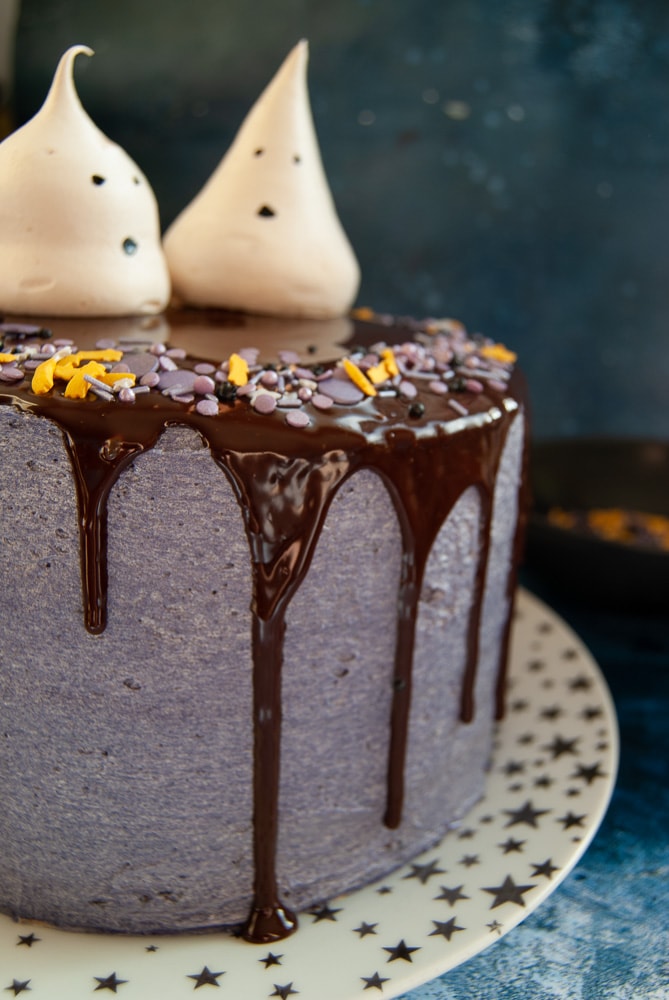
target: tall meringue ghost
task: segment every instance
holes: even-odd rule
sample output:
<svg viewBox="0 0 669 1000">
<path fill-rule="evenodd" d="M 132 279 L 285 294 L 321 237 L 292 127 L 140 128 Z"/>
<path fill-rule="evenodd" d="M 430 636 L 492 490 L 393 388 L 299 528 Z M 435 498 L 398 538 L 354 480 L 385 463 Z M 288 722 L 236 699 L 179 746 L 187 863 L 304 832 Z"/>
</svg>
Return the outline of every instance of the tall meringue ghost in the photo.
<svg viewBox="0 0 669 1000">
<path fill-rule="evenodd" d="M 78 53 L 93 54 L 90 48 L 77 44 L 64 52 L 45 102 L 35 116 L 0 145 L 0 311 L 35 315 L 80 316 L 137 315 L 162 311 L 170 297 L 169 275 L 161 246 L 157 203 L 146 178 L 128 155 L 100 131 L 85 112 L 75 90 L 72 67 Z"/>
<path fill-rule="evenodd" d="M 358 289 L 360 269 L 337 215 L 325 175 L 312 119 L 306 81 L 308 46 L 303 40 L 292 51 L 247 116 L 229 150 L 205 186 L 169 228 L 163 241 L 176 296 L 189 305 L 220 307 L 280 316 L 322 318 L 341 315 L 350 308 Z"/>
</svg>

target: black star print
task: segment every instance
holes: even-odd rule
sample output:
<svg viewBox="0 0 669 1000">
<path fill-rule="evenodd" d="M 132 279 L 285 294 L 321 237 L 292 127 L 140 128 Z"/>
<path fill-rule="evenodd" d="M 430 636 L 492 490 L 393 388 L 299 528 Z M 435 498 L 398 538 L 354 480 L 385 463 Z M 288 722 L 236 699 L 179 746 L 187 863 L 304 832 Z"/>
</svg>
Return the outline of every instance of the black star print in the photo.
<svg viewBox="0 0 669 1000">
<path fill-rule="evenodd" d="M 537 818 L 551 811 L 545 810 L 534 809 L 529 799 L 523 806 L 516 810 L 503 810 L 507 815 L 511 817 L 505 826 L 508 827 L 523 823 L 534 828 L 538 827 Z"/>
<path fill-rule="evenodd" d="M 383 950 L 386 950 L 390 956 L 387 961 L 390 962 L 401 959 L 405 961 L 412 962 L 411 954 L 420 949 L 417 947 L 411 947 L 406 945 L 406 944 L 403 938 L 395 947 L 384 947 Z"/>
<path fill-rule="evenodd" d="M 500 934 L 502 929 L 502 924 L 497 921 L 498 920 L 494 920 L 486 925 L 490 930 L 491 933 L 498 932 L 496 933 Z"/>
<path fill-rule="evenodd" d="M 531 885 L 517 885 L 511 876 L 507 875 L 504 881 L 501 885 L 494 887 L 484 887 L 483 891 L 491 894 L 495 897 L 491 905 L 491 909 L 495 908 L 506 903 L 512 903 L 524 907 L 525 905 L 523 898 L 524 893 L 535 887 Z"/>
<path fill-rule="evenodd" d="M 569 683 L 569 688 L 574 691 L 583 690 L 589 690 L 592 685 L 592 681 L 588 678 L 584 676 L 579 676 L 572 679 Z"/>
<path fill-rule="evenodd" d="M 220 984 L 217 982 L 218 978 L 224 974 L 224 972 L 215 973 L 211 971 L 205 966 L 199 974 L 190 974 L 186 977 L 195 980 L 194 990 L 206 985 L 210 985 L 220 987 Z"/>
<path fill-rule="evenodd" d="M 38 942 L 42 939 L 37 938 L 34 933 L 31 933 L 27 935 L 19 935 L 19 939 L 17 943 L 17 947 L 23 945 L 31 948 L 33 944 Z"/>
<path fill-rule="evenodd" d="M 449 942 L 455 932 L 464 930 L 465 928 L 460 926 L 455 923 L 456 919 L 454 916 L 447 922 L 432 921 L 435 926 L 435 930 L 431 931 L 429 936 L 444 936 Z"/>
<path fill-rule="evenodd" d="M 17 996 L 21 993 L 25 991 L 30 991 L 30 987 L 29 984 L 31 980 L 19 981 L 15 979 L 12 984 L 5 989 L 8 991 L 13 991 L 14 996 Z"/>
<path fill-rule="evenodd" d="M 275 990 L 270 996 L 276 996 L 281 998 L 281 1000 L 287 1000 L 288 996 L 297 994 L 299 991 L 292 989 L 293 984 L 292 982 L 282 986 L 273 983 Z"/>
<path fill-rule="evenodd" d="M 545 666 L 545 661 L 539 659 L 535 659 L 528 662 L 527 667 L 528 667 L 528 671 L 535 672 L 541 671 Z"/>
<path fill-rule="evenodd" d="M 158 951 L 159 950 L 157 946 L 153 945 L 148 945 L 145 949 L 147 952 L 154 953 Z"/>
<path fill-rule="evenodd" d="M 459 840 L 472 839 L 475 835 L 475 831 L 466 827 L 457 834 Z"/>
<path fill-rule="evenodd" d="M 513 761 L 509 761 L 502 770 L 508 776 L 518 773 L 522 773 L 525 769 L 525 765 L 523 762 Z"/>
<path fill-rule="evenodd" d="M 367 923 L 363 921 L 358 927 L 354 929 L 354 932 L 359 934 L 361 939 L 370 934 L 376 934 L 377 923 L 371 924 Z"/>
<path fill-rule="evenodd" d="M 551 879 L 553 872 L 559 871 L 559 868 L 551 864 L 551 859 L 547 859 L 544 863 L 533 863 L 534 870 L 530 876 L 534 878 L 542 875 L 550 879 Z"/>
<path fill-rule="evenodd" d="M 565 816 L 558 818 L 557 822 L 563 823 L 563 829 L 566 830 L 574 826 L 579 827 L 583 827 L 583 821 L 585 818 L 585 814 L 579 815 L 575 815 L 570 811 Z"/>
<path fill-rule="evenodd" d="M 578 752 L 575 748 L 578 738 L 566 740 L 557 735 L 551 743 L 542 748 L 552 753 L 554 760 L 567 753 L 572 754 L 577 754 Z"/>
<path fill-rule="evenodd" d="M 98 984 L 93 991 L 108 990 L 116 994 L 117 990 L 117 987 L 127 982 L 117 978 L 116 973 L 112 972 L 107 978 L 94 977 Z"/>
<path fill-rule="evenodd" d="M 371 977 L 360 977 L 365 984 L 364 990 L 375 988 L 380 991 L 384 990 L 382 984 L 389 980 L 387 978 L 380 977 L 376 971 Z"/>
<path fill-rule="evenodd" d="M 528 702 L 525 700 L 518 700 L 513 702 L 510 706 L 511 710 L 515 712 L 525 711 L 528 707 Z"/>
<path fill-rule="evenodd" d="M 423 865 L 415 864 L 411 864 L 412 871 L 403 877 L 406 879 L 417 878 L 422 884 L 426 884 L 429 878 L 434 875 L 446 873 L 443 869 L 438 868 L 438 860 L 435 859 Z"/>
<path fill-rule="evenodd" d="M 378 894 L 383 895 L 392 893 L 392 887 L 385 885 L 381 887 L 377 890 L 376 890 Z"/>
<path fill-rule="evenodd" d="M 506 854 L 514 852 L 521 853 L 524 845 L 526 841 L 520 841 L 509 837 L 507 841 L 498 845 L 502 850 L 504 854 Z"/>
<path fill-rule="evenodd" d="M 548 788 L 555 783 L 549 776 L 543 775 L 535 780 L 534 783 L 535 787 Z"/>
<path fill-rule="evenodd" d="M 280 960 L 284 955 L 274 955 L 273 953 L 269 952 L 265 958 L 258 960 L 265 965 L 265 969 L 275 965 L 282 965 Z"/>
<path fill-rule="evenodd" d="M 336 909 L 332 909 L 326 904 L 319 909 L 308 911 L 314 918 L 314 922 L 319 922 L 325 920 L 333 922 L 336 922 L 336 914 L 341 911 L 340 908 Z"/>
<path fill-rule="evenodd" d="M 575 773 L 571 775 L 571 778 L 576 779 L 582 779 L 585 783 L 589 785 L 598 778 L 603 778 L 607 776 L 599 770 L 600 766 L 598 762 L 588 767 L 582 765 L 578 765 Z"/>
<path fill-rule="evenodd" d="M 463 900 L 471 898 L 461 892 L 463 885 L 452 888 L 441 886 L 441 892 L 439 896 L 435 897 L 435 900 L 444 900 L 449 903 L 451 907 L 460 900 Z"/>
<path fill-rule="evenodd" d="M 561 716 L 563 712 L 561 708 L 557 706 L 553 706 L 542 710 L 539 717 L 552 721 L 556 719 Z"/>
<path fill-rule="evenodd" d="M 518 737 L 517 742 L 520 745 L 524 746 L 529 745 L 534 742 L 535 738 L 534 734 L 530 733 L 526 733 Z"/>
<path fill-rule="evenodd" d="M 478 855 L 466 855 L 460 860 L 459 864 L 468 868 L 480 864 L 480 860 Z"/>
</svg>

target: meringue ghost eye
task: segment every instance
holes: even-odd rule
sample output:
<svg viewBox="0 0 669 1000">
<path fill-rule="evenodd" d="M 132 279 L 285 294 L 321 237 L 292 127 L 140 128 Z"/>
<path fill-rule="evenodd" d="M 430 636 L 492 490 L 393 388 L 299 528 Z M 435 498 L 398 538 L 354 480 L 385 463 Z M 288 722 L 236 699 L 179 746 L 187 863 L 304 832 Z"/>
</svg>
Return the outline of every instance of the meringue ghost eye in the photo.
<svg viewBox="0 0 669 1000">
<path fill-rule="evenodd" d="M 257 215 L 261 217 L 268 218 L 274 217 L 276 214 L 275 210 L 268 205 L 264 204 L 257 210 Z"/>
<path fill-rule="evenodd" d="M 133 176 L 132 180 L 135 185 L 139 185 L 141 183 L 140 179 L 136 176 Z"/>
<path fill-rule="evenodd" d="M 260 147 L 255 149 L 254 154 L 255 157 L 259 157 L 263 155 L 265 151 L 264 148 Z"/>
<path fill-rule="evenodd" d="M 301 163 L 301 158 L 299 154 L 295 154 L 293 157 L 293 161 L 296 165 Z"/>
<path fill-rule="evenodd" d="M 92 174 L 91 179 L 94 185 L 99 186 L 105 183 L 106 179 L 105 177 L 99 174 Z"/>
<path fill-rule="evenodd" d="M 137 242 L 133 238 L 127 237 L 123 242 L 122 247 L 125 253 L 130 256 L 135 254 L 138 248 Z"/>
</svg>

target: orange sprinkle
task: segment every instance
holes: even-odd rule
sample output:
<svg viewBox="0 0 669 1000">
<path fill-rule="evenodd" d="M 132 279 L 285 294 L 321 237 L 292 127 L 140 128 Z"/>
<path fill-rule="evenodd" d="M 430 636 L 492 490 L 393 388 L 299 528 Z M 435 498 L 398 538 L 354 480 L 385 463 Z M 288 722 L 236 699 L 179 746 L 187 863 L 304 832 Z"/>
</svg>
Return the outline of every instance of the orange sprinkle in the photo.
<svg viewBox="0 0 669 1000">
<path fill-rule="evenodd" d="M 351 311 L 351 315 L 356 319 L 364 321 L 371 321 L 375 318 L 375 313 L 370 307 L 359 307 Z"/>
<path fill-rule="evenodd" d="M 42 362 L 34 371 L 31 386 L 33 392 L 40 395 L 48 393 L 52 389 L 54 382 L 54 374 L 58 361 L 58 357 L 52 357 Z"/>
<path fill-rule="evenodd" d="M 376 396 L 377 392 L 373 385 L 366 376 L 356 364 L 348 358 L 343 358 L 343 364 L 344 368 L 351 380 L 368 396 Z"/>
<path fill-rule="evenodd" d="M 234 352 L 229 359 L 229 363 L 228 380 L 239 387 L 248 384 L 248 364 L 244 358 Z"/>
<path fill-rule="evenodd" d="M 97 361 L 91 360 L 82 367 L 76 368 L 65 389 L 64 394 L 65 398 L 77 399 L 81 399 L 85 398 L 90 388 L 90 384 L 86 381 L 84 376 L 88 374 L 101 380 L 101 377 L 107 374 L 106 369 Z"/>
<path fill-rule="evenodd" d="M 513 364 L 517 359 L 517 355 L 512 351 L 508 349 L 501 343 L 483 346 L 480 350 L 481 356 L 497 361 L 503 364 Z"/>
<path fill-rule="evenodd" d="M 21 356 L 20 355 L 9 353 L 0 353 L 0 364 L 9 363 L 14 361 Z"/>
</svg>

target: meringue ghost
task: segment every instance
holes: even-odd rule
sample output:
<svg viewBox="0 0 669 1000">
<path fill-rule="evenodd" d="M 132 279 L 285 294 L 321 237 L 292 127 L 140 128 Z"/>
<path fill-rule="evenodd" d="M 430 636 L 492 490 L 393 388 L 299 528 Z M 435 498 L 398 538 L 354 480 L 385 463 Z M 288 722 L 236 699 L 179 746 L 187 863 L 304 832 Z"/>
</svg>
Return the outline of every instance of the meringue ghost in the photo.
<svg viewBox="0 0 669 1000">
<path fill-rule="evenodd" d="M 291 317 L 326 318 L 344 314 L 353 303 L 359 284 L 359 266 L 337 215 L 321 160 L 310 107 L 306 81 L 308 46 L 303 40 L 293 49 L 247 116 L 229 150 L 205 186 L 168 229 L 163 242 L 176 296 L 188 305 L 215 306 L 248 312 Z"/>
<path fill-rule="evenodd" d="M 78 44 L 66 50 L 60 61 L 46 100 L 35 116 L 0 144 L 0 310 L 19 314 L 66 316 L 118 316 L 159 313 L 170 299 L 170 279 L 161 244 L 158 208 L 149 183 L 132 159 L 96 127 L 81 105 L 74 86 L 73 65 L 77 54 L 93 55 L 92 49 Z"/>
</svg>

